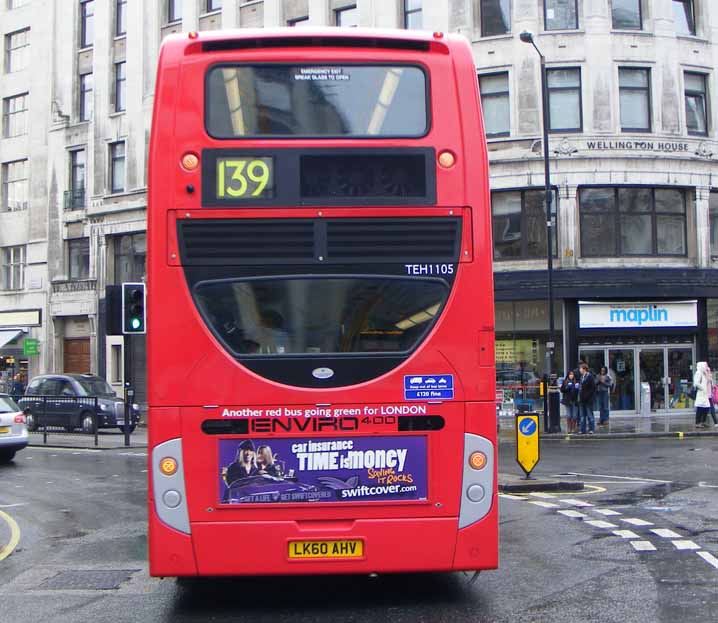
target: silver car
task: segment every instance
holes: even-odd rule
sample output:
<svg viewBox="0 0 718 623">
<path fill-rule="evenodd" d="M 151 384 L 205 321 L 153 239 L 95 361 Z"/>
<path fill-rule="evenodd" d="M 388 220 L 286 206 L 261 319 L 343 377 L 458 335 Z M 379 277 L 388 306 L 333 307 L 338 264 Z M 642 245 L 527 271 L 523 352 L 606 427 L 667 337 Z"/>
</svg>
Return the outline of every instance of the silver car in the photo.
<svg viewBox="0 0 718 623">
<path fill-rule="evenodd" d="M 8 394 L 0 394 L 0 463 L 7 463 L 13 459 L 17 451 L 25 448 L 28 444 L 28 433 L 25 421 L 25 417 L 20 408 Z"/>
</svg>

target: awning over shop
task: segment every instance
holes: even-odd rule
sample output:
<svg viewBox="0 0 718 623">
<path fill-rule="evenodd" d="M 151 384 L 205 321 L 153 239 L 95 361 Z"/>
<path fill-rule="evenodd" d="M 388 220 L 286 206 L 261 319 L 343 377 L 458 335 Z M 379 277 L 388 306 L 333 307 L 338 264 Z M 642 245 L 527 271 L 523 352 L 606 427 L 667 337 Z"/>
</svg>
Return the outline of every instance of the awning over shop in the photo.
<svg viewBox="0 0 718 623">
<path fill-rule="evenodd" d="M 9 330 L 0 330 L 0 348 L 2 348 L 10 342 L 14 340 L 24 332 L 22 330 L 14 329 Z"/>
</svg>

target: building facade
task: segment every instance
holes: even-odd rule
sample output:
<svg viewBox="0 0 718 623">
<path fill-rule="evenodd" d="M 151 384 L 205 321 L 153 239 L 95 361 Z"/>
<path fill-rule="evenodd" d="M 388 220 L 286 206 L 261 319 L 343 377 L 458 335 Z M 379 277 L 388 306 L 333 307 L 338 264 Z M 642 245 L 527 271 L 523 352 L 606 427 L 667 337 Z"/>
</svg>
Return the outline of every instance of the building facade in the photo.
<svg viewBox="0 0 718 623">
<path fill-rule="evenodd" d="M 627 412 L 639 410 L 641 383 L 649 383 L 653 410 L 686 408 L 685 386 L 696 360 L 707 359 L 718 369 L 718 109 L 718 4 L 709 0 L 106 0 L 52 0 L 3 0 L 0 10 L 4 54 L 0 84 L 3 118 L 0 140 L 0 386 L 18 371 L 30 376 L 47 371 L 93 371 L 122 387 L 125 339 L 105 334 L 106 286 L 145 278 L 146 158 L 153 99 L 155 66 L 162 38 L 171 32 L 232 28 L 320 26 L 414 28 L 462 33 L 473 46 L 489 144 L 495 259 L 498 386 L 533 385 L 544 374 L 548 324 L 547 231 L 543 197 L 542 91 L 540 58 L 533 46 L 521 41 L 519 33 L 530 30 L 546 64 L 553 221 L 554 368 L 563 371 L 584 357 L 594 367 L 609 366 L 617 381 L 613 407 Z M 133 380 L 142 403 L 145 384 L 143 339 L 132 339 Z"/>
</svg>

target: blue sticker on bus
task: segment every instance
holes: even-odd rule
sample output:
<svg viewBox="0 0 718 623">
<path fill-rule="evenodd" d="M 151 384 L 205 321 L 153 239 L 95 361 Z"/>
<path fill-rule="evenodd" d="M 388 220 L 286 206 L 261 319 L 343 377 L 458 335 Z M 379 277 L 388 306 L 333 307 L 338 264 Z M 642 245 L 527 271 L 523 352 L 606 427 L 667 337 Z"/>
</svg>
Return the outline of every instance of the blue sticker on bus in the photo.
<svg viewBox="0 0 718 623">
<path fill-rule="evenodd" d="M 449 374 L 435 374 L 433 375 L 412 375 L 404 376 L 404 400 L 454 399 L 454 382 L 453 375 Z"/>
<path fill-rule="evenodd" d="M 519 427 L 519 431 L 522 435 L 529 436 L 533 435 L 536 432 L 537 426 L 536 422 L 530 418 L 526 418 L 521 421 Z"/>
</svg>

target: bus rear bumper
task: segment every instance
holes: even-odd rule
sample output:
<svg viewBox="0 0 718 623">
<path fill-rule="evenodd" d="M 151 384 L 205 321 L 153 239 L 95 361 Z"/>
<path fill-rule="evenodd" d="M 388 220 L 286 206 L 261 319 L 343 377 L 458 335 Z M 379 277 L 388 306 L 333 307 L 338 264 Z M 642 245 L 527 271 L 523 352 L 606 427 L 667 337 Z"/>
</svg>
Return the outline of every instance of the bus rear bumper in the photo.
<svg viewBox="0 0 718 623">
<path fill-rule="evenodd" d="M 498 557 L 496 539 L 497 527 L 490 515 L 487 520 L 457 532 L 457 518 L 357 520 L 353 521 L 332 521 L 200 522 L 191 524 L 191 537 L 169 530 L 178 538 L 193 550 L 197 570 L 184 563 L 174 573 L 166 571 L 174 566 L 170 558 L 179 552 L 172 547 L 154 547 L 151 575 L 174 576 L 196 575 L 205 576 L 396 573 L 406 572 L 495 569 Z M 351 542 L 362 541 L 362 555 L 357 557 L 290 558 L 290 545 L 297 542 L 296 553 L 305 542 Z M 456 556 L 458 533 L 458 544 L 466 550 L 466 555 Z M 168 530 L 160 525 L 159 530 Z"/>
</svg>

